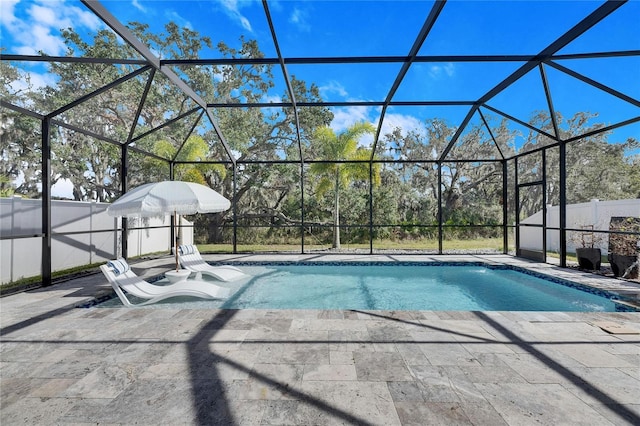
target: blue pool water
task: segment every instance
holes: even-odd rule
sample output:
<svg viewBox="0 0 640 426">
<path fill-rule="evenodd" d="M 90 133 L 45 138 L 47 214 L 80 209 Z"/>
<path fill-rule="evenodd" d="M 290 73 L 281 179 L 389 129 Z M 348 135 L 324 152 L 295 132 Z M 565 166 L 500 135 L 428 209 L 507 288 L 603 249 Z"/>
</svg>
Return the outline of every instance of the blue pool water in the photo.
<svg viewBox="0 0 640 426">
<path fill-rule="evenodd" d="M 568 281 L 565 285 L 504 267 L 498 268 L 479 265 L 451 265 L 411 264 L 396 265 L 364 264 L 315 264 L 239 266 L 254 277 L 225 285 L 232 288 L 232 295 L 225 301 L 207 301 L 192 299 L 176 299 L 159 305 L 180 303 L 181 307 L 192 308 L 259 309 L 351 309 L 374 310 L 415 310 L 496 311 L 616 311 L 616 304 L 602 292 L 594 291 L 595 294 L 572 287 Z M 106 303 L 115 306 L 121 304 L 117 298 Z"/>
<path fill-rule="evenodd" d="M 481 266 L 413 266 L 379 265 L 371 266 L 349 265 L 313 266 L 309 265 L 272 266 L 272 270 L 241 287 L 222 307 L 231 309 L 250 308 L 293 309 L 364 309 L 387 310 L 466 310 L 557 311 L 616 311 L 616 305 L 606 298 L 510 269 L 491 269 Z"/>
</svg>

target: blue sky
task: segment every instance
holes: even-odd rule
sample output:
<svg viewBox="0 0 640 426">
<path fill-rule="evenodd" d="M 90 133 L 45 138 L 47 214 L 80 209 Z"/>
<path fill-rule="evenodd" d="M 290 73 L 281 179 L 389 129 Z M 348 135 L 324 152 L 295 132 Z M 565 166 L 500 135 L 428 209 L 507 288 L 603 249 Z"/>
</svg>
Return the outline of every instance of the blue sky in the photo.
<svg viewBox="0 0 640 426">
<path fill-rule="evenodd" d="M 285 57 L 360 56 L 407 55 L 432 6 L 432 1 L 278 1 L 268 2 L 282 52 Z M 419 55 L 495 55 L 536 54 L 603 3 L 599 1 L 453 1 L 448 2 L 421 50 Z M 166 22 L 173 21 L 210 37 L 214 43 L 222 40 L 232 46 L 238 46 L 240 35 L 257 40 L 268 58 L 276 56 L 261 1 L 254 0 L 188 1 L 103 0 L 105 7 L 123 23 L 135 20 L 150 24 L 153 32 L 161 33 Z M 88 37 L 105 25 L 79 2 L 56 0 L 0 0 L 1 14 L 2 46 L 6 53 L 64 55 L 64 47 L 59 36 L 59 28 L 71 26 Z M 519 67 L 521 63 L 444 63 L 414 63 L 393 100 L 476 100 Z M 359 64 L 355 65 L 290 65 L 289 73 L 319 86 L 324 99 L 329 101 L 380 100 L 384 99 L 400 68 L 400 64 Z M 599 111 L 601 120 L 608 123 L 640 115 L 638 108 L 582 83 L 577 83 L 557 70 L 548 70 L 555 107 L 567 117 L 580 110 Z M 640 32 L 636 29 L 640 10 L 640 0 L 632 0 L 596 27 L 559 52 L 584 53 L 604 51 L 640 49 Z M 563 61 L 564 65 L 640 100 L 640 57 Z M 538 70 L 533 71 L 511 88 L 488 103 L 527 122 L 532 109 L 546 108 Z M 406 129 L 418 127 L 421 120 L 435 116 L 447 117 L 454 126 L 465 116 L 466 108 L 391 108 L 386 115 L 384 129 L 399 125 Z M 338 132 L 356 121 L 366 120 L 378 124 L 380 108 L 333 108 L 335 119 L 332 125 Z M 55 83 L 38 65 L 24 68 L 33 73 L 32 80 L 39 85 Z M 617 131 L 615 137 L 620 140 L 630 136 L 640 137 L 640 123 Z M 286 90 L 282 78 L 278 78 L 279 83 L 266 100 L 278 100 Z M 203 52 L 202 57 L 219 57 L 219 52 L 213 50 Z"/>
</svg>

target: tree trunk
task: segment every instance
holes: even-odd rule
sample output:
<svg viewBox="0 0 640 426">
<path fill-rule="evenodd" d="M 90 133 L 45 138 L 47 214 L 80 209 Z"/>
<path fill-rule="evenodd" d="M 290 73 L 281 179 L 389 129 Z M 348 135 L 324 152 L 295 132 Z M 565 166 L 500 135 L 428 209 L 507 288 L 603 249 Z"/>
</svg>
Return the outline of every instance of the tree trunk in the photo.
<svg viewBox="0 0 640 426">
<path fill-rule="evenodd" d="M 339 172 L 337 169 L 336 174 L 335 190 L 334 217 L 334 234 L 333 249 L 340 249 L 340 231 L 339 208 Z"/>
<path fill-rule="evenodd" d="M 211 214 L 209 218 L 208 223 L 208 243 L 223 243 L 223 232 L 222 225 L 224 221 L 224 216 L 221 214 Z"/>
</svg>

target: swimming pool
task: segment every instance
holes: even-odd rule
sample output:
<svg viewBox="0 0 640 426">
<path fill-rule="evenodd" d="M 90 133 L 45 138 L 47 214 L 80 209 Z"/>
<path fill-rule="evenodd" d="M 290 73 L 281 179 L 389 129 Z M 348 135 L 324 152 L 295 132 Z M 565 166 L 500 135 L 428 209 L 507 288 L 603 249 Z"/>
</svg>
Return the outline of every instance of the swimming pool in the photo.
<svg viewBox="0 0 640 426">
<path fill-rule="evenodd" d="M 479 264 L 387 263 L 304 263 L 246 264 L 239 267 L 252 275 L 249 279 L 224 284 L 232 289 L 232 295 L 226 301 L 208 301 L 179 298 L 155 306 L 179 303 L 186 308 L 263 309 L 352 309 L 375 310 L 530 311 L 594 311 L 611 312 L 624 309 L 612 301 L 615 295 L 558 279 L 546 279 L 519 268 Z M 106 303 L 118 306 L 118 299 Z"/>
</svg>

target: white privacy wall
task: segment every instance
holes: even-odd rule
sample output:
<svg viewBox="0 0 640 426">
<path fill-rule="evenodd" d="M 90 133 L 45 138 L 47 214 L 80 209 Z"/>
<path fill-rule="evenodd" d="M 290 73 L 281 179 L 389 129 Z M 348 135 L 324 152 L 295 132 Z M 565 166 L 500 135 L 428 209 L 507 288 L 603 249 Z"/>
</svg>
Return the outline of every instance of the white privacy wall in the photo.
<svg viewBox="0 0 640 426">
<path fill-rule="evenodd" d="M 106 212 L 109 203 L 65 201 L 53 200 L 51 209 L 52 237 L 52 270 L 56 271 L 74 267 L 103 262 L 116 257 L 121 253 L 121 232 L 117 231 L 121 219 L 109 216 Z M 42 234 L 41 200 L 25 199 L 17 197 L 0 198 L 0 234 L 3 238 L 0 242 L 0 267 L 2 284 L 41 274 L 42 237 L 3 239 L 12 236 L 24 236 Z M 129 219 L 129 227 L 149 227 L 148 229 L 130 230 L 128 234 L 128 257 L 134 257 L 157 252 L 168 251 L 170 247 L 170 218 Z M 182 231 L 182 242 L 188 244 L 193 243 L 193 229 L 190 223 L 183 219 L 182 224 L 187 226 Z M 56 235 L 56 233 L 72 233 L 65 235 Z"/>
<path fill-rule="evenodd" d="M 594 230 L 608 230 L 611 217 L 640 217 L 640 199 L 625 199 L 621 200 L 603 201 L 596 200 L 586 203 L 567 205 L 567 228 L 580 229 L 589 225 L 593 225 Z M 542 232 L 540 228 L 522 226 L 520 230 L 520 247 L 524 249 L 540 250 L 542 246 Z M 547 226 L 559 228 L 559 206 L 547 206 Z M 547 251 L 559 251 L 559 231 L 549 230 L 547 234 Z M 539 212 L 521 221 L 522 224 L 541 224 L 543 211 Z M 607 234 L 602 234 L 601 240 L 598 245 L 605 254 L 608 250 L 608 238 Z M 567 237 L 567 252 L 575 253 L 575 244 Z"/>
</svg>

